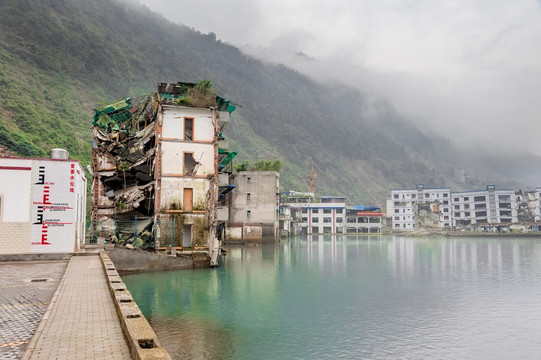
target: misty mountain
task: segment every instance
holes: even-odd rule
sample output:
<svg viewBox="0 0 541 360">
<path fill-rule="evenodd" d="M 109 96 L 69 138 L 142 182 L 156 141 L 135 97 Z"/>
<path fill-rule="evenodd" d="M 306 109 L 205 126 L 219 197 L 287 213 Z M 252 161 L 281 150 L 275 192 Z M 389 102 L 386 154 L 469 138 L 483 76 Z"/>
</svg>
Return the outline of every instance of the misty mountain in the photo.
<svg viewBox="0 0 541 360">
<path fill-rule="evenodd" d="M 425 134 L 403 118 L 383 99 L 374 100 L 354 89 L 343 85 L 319 83 L 287 67 L 262 62 L 246 55 L 233 46 L 217 41 L 214 34 L 202 34 L 195 30 L 172 23 L 142 6 L 130 6 L 110 0 L 93 1 L 75 0 L 5 0 L 0 5 L 0 143 L 21 156 L 46 156 L 51 147 L 64 147 L 85 165 L 91 162 L 90 149 L 92 109 L 119 99 L 153 92 L 158 82 L 193 81 L 210 79 L 220 94 L 239 105 L 225 134 L 230 140 L 230 148 L 239 151 L 238 160 L 279 159 L 284 163 L 281 180 L 282 189 L 307 190 L 305 178 L 313 164 L 317 172 L 318 193 L 347 196 L 352 202 L 382 205 L 392 188 L 413 187 L 421 182 L 428 186 L 464 189 L 466 185 L 462 181 L 463 170 L 474 176 L 482 187 L 484 179 L 498 180 L 497 185 L 509 184 L 510 177 L 493 171 L 489 160 L 479 166 L 445 139 Z"/>
</svg>

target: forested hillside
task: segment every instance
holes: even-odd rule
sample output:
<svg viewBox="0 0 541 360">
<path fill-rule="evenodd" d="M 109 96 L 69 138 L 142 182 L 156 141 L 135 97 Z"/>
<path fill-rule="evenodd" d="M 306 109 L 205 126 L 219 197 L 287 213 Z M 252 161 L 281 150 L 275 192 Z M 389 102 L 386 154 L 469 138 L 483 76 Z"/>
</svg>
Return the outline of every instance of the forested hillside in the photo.
<svg viewBox="0 0 541 360">
<path fill-rule="evenodd" d="M 92 1 L 78 0 L 5 0 L 0 3 L 0 143 L 21 156 L 46 156 L 50 148 L 61 147 L 68 149 L 71 157 L 78 158 L 85 165 L 90 163 L 92 109 L 118 99 L 153 92 L 158 82 L 194 81 L 210 79 L 220 94 L 240 105 L 225 135 L 231 140 L 230 148 L 240 151 L 239 160 L 280 159 L 283 163 L 281 184 L 283 189 L 307 190 L 305 178 L 313 164 L 317 172 L 317 187 L 319 193 L 346 196 L 355 202 L 382 205 L 392 188 L 414 186 L 420 182 L 428 186 L 460 188 L 459 175 L 467 165 L 446 140 L 428 137 L 401 119 L 385 101 L 368 104 L 362 94 L 343 86 L 319 84 L 286 67 L 266 64 L 244 55 L 236 48 L 218 41 L 213 34 L 205 35 L 191 29 L 171 23 L 143 7 L 129 7 L 111 0 Z"/>
</svg>

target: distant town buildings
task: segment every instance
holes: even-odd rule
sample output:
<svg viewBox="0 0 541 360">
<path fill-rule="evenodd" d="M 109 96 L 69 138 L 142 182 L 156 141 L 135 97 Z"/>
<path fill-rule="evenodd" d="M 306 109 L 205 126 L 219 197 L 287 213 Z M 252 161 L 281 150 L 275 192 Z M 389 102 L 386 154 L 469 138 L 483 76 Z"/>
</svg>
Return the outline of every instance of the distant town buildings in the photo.
<svg viewBox="0 0 541 360">
<path fill-rule="evenodd" d="M 378 207 L 352 206 L 348 206 L 346 197 L 330 196 L 322 196 L 318 198 L 312 193 L 306 193 L 289 191 L 282 194 L 280 205 L 280 228 L 284 235 L 295 235 L 297 230 L 300 234 L 352 234 L 365 233 L 380 234 L 382 230 L 384 215 Z"/>
<path fill-rule="evenodd" d="M 392 190 L 387 210 L 392 218 L 392 230 L 410 231 L 421 228 L 459 229 L 497 229 L 519 221 L 519 208 L 517 199 L 523 197 L 515 194 L 514 190 L 506 189 L 498 189 L 493 185 L 488 185 L 485 190 L 454 192 L 447 188 L 443 189 L 425 189 L 423 185 L 418 185 L 416 189 L 408 190 Z M 539 202 L 539 187 L 536 190 L 525 195 L 529 200 L 525 211 L 532 215 L 532 220 L 540 213 Z"/>
<path fill-rule="evenodd" d="M 437 218 L 437 226 L 444 227 L 451 227 L 452 222 L 451 215 L 451 204 L 450 200 L 452 191 L 448 188 L 436 189 L 425 189 L 423 185 L 418 185 L 416 189 L 400 190 L 392 190 L 391 195 L 392 207 L 392 211 L 387 210 L 389 216 L 392 216 L 392 228 L 398 230 L 412 230 L 421 226 L 421 220 L 427 221 L 428 213 L 434 214 Z M 427 216 L 422 217 L 423 210 L 429 210 L 424 212 Z"/>
</svg>

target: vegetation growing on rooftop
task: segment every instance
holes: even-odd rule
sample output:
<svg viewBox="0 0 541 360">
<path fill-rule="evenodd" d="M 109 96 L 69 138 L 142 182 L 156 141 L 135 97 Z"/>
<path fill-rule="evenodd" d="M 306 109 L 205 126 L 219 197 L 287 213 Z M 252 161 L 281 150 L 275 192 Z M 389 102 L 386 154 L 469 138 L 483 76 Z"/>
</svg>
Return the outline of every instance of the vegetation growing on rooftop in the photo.
<svg viewBox="0 0 541 360">
<path fill-rule="evenodd" d="M 269 160 L 259 160 L 255 161 L 254 165 L 250 165 L 250 162 L 246 160 L 234 166 L 235 172 L 242 171 L 274 171 L 281 172 L 282 165 L 281 160 L 277 159 L 273 161 Z"/>
<path fill-rule="evenodd" d="M 183 87 L 184 96 L 179 98 L 176 102 L 180 105 L 192 106 L 197 107 L 203 107 L 212 106 L 216 105 L 216 94 L 213 88 L 211 81 L 207 79 L 204 79 L 195 84 L 195 86 L 191 87 Z"/>
</svg>

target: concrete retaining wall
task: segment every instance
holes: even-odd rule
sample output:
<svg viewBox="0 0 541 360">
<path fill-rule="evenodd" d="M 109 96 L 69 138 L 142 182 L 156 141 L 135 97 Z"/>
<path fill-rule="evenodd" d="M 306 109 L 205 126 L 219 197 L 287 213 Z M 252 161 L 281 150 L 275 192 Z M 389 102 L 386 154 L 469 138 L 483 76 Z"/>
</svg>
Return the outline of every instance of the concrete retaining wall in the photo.
<svg viewBox="0 0 541 360">
<path fill-rule="evenodd" d="M 189 258 L 179 257 L 162 254 L 154 253 L 136 249 L 131 250 L 123 248 L 113 248 L 107 250 L 108 255 L 114 263 L 117 270 L 121 273 L 148 272 L 155 271 L 189 269 L 194 268 L 194 258 Z"/>
<path fill-rule="evenodd" d="M 123 332 L 125 337 L 133 359 L 142 360 L 160 359 L 167 360 L 171 359 L 168 353 L 160 344 L 156 334 L 142 313 L 130 294 L 118 273 L 113 263 L 105 251 L 100 251 L 100 257 L 105 274 L 107 279 L 107 283 L 117 311 L 122 327 Z"/>
</svg>

